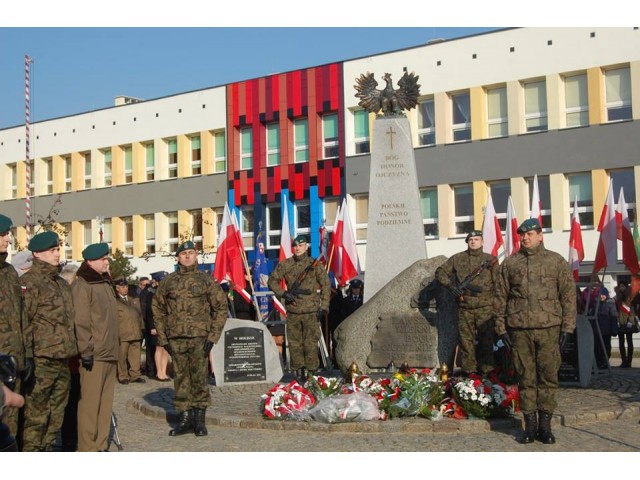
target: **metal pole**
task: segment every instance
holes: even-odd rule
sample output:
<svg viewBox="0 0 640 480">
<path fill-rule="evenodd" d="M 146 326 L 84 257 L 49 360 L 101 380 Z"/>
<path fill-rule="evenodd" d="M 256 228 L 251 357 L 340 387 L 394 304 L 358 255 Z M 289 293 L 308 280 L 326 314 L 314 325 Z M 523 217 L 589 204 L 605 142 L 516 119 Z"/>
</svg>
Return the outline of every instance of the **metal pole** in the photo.
<svg viewBox="0 0 640 480">
<path fill-rule="evenodd" d="M 31 170 L 30 147 L 30 64 L 34 61 L 27 55 L 25 55 L 25 138 L 26 136 L 25 147 L 26 182 L 25 201 L 25 221 L 26 241 L 29 242 L 31 235 Z"/>
</svg>

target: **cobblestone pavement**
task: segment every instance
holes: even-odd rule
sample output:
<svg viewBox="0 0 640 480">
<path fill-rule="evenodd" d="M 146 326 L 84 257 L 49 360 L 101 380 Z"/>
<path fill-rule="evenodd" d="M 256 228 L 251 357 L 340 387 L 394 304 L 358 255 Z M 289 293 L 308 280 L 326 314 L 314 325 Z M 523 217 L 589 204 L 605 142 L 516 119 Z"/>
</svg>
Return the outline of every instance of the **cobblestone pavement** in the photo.
<svg viewBox="0 0 640 480">
<path fill-rule="evenodd" d="M 559 391 L 558 406 L 553 422 L 557 444 L 545 445 L 538 442 L 527 445 L 517 443 L 516 438 L 520 431 L 520 418 L 493 420 L 459 420 L 447 419 L 437 422 L 419 418 L 330 425 L 314 422 L 296 422 L 263 419 L 260 413 L 260 395 L 271 387 L 266 384 L 211 386 L 212 406 L 208 409 L 206 421 L 209 432 L 207 437 L 184 436 L 169 437 L 168 432 L 177 415 L 172 406 L 173 391 L 172 384 L 150 380 L 145 384 L 117 385 L 114 410 L 118 423 L 119 437 L 125 452 L 450 452 L 640 452 L 640 368 L 622 369 L 612 367 L 612 373 L 595 376 L 588 388 L 562 386 Z M 111 451 L 117 451 L 116 445 L 111 445 Z"/>
</svg>

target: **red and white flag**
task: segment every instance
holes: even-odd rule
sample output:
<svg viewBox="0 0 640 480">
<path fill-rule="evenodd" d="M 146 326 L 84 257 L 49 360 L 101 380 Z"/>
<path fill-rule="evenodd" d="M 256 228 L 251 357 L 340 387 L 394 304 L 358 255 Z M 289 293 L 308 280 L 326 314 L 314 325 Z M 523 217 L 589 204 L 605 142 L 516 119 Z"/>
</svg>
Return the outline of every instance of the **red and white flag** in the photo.
<svg viewBox="0 0 640 480">
<path fill-rule="evenodd" d="M 573 276 L 576 281 L 579 279 L 579 266 L 584 258 L 584 249 L 581 231 L 581 227 L 576 196 L 571 221 L 571 227 L 569 241 L 569 263 L 573 272 Z"/>
<path fill-rule="evenodd" d="M 542 210 L 537 177 L 538 174 L 534 175 L 532 197 L 530 214 L 530 218 L 537 218 L 542 229 L 543 223 L 541 211 Z"/>
<path fill-rule="evenodd" d="M 637 274 L 639 270 L 637 253 L 635 247 L 633 236 L 628 215 L 628 208 L 624 196 L 623 187 L 621 187 L 615 217 L 616 215 L 616 227 L 617 239 L 622 241 L 622 259 L 624 264 L 633 275 Z"/>
<path fill-rule="evenodd" d="M 508 257 L 516 253 L 520 248 L 520 236 L 517 232 L 518 227 L 518 223 L 512 201 L 511 196 L 509 196 L 508 201 L 505 238 L 505 252 Z"/>
<path fill-rule="evenodd" d="M 282 213 L 281 236 L 279 252 L 279 262 L 282 262 L 293 255 L 292 245 L 292 241 L 289 222 L 287 201 L 283 195 L 282 208 L 281 206 Z M 271 297 L 275 307 L 281 315 L 281 316 L 286 317 L 286 307 L 274 296 Z M 282 288 L 286 290 L 286 283 L 284 279 L 281 282 Z"/>
<path fill-rule="evenodd" d="M 352 279 L 358 276 L 358 272 L 359 264 L 356 245 L 355 232 L 351 223 L 350 216 L 347 208 L 346 199 L 343 199 L 343 203 L 336 216 L 332 238 L 331 252 L 330 257 L 332 254 L 331 269 L 339 285 L 344 285 Z"/>
<path fill-rule="evenodd" d="M 497 256 L 500 248 L 504 243 L 498 219 L 497 218 L 490 191 L 489 193 L 485 210 L 483 225 L 483 251 L 492 255 Z"/>
<path fill-rule="evenodd" d="M 238 292 L 247 302 L 251 303 L 251 295 L 245 290 L 246 282 L 244 264 L 242 253 L 244 248 L 236 221 L 232 217 L 228 206 L 225 202 L 222 225 L 220 231 L 214 268 L 213 277 L 220 283 L 230 280 L 233 284 L 234 291 Z"/>
<path fill-rule="evenodd" d="M 600 233 L 594 262 L 593 273 L 597 273 L 601 269 L 606 267 L 615 265 L 617 262 L 617 233 L 615 208 L 613 196 L 612 185 L 610 184 L 608 191 L 607 198 L 602 211 L 598 227 L 597 229 Z"/>
</svg>

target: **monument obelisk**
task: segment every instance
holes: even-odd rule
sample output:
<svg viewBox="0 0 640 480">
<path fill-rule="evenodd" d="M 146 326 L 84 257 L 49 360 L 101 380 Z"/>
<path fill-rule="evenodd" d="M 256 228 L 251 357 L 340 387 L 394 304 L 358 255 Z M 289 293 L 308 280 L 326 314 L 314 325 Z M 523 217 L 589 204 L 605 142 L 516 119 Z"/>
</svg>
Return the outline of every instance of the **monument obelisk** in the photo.
<svg viewBox="0 0 640 480">
<path fill-rule="evenodd" d="M 410 125 L 403 111 L 416 106 L 419 93 L 418 77 L 405 71 L 398 84 L 401 88 L 394 91 L 390 74 L 386 73 L 383 77 L 387 84 L 383 90 L 374 89 L 377 84 L 371 73 L 363 74 L 356 80 L 357 97 L 361 99 L 359 104 L 369 112 L 379 112 L 373 126 L 371 157 L 364 298 L 365 302 L 398 274 L 416 262 L 427 258 L 417 177 Z"/>
</svg>

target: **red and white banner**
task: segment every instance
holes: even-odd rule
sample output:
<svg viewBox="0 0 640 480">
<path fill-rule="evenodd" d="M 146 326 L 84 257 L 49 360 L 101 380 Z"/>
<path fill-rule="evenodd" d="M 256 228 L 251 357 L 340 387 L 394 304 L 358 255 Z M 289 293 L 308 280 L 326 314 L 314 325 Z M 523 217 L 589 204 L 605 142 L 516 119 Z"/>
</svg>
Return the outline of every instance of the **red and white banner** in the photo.
<svg viewBox="0 0 640 480">
<path fill-rule="evenodd" d="M 615 208 L 613 196 L 612 185 L 610 184 L 605 204 L 604 204 L 597 230 L 600 232 L 594 263 L 593 273 L 597 273 L 601 269 L 606 267 L 615 265 L 617 262 L 617 233 Z"/>
<path fill-rule="evenodd" d="M 633 236 L 628 215 L 628 208 L 624 196 L 623 187 L 621 187 L 615 217 L 616 215 L 616 231 L 617 239 L 622 241 L 622 261 L 632 274 L 637 274 L 639 270 L 637 253 L 635 247 Z"/>
<path fill-rule="evenodd" d="M 246 286 L 244 263 L 242 254 L 244 249 L 240 232 L 237 223 L 231 214 L 228 206 L 225 202 L 222 225 L 220 231 L 214 268 L 213 277 L 220 283 L 230 280 L 233 284 L 233 289 L 244 298 L 247 302 L 251 303 L 251 295 L 245 290 Z"/>
<path fill-rule="evenodd" d="M 581 231 L 581 227 L 576 196 L 571 221 L 571 227 L 569 241 L 569 263 L 573 272 L 573 276 L 576 281 L 579 279 L 579 266 L 584 258 L 584 249 Z"/>
<path fill-rule="evenodd" d="M 518 223 L 512 201 L 511 196 L 509 196 L 508 201 L 505 238 L 505 252 L 508 257 L 516 253 L 520 248 L 520 236 L 517 232 L 518 227 Z"/>
<path fill-rule="evenodd" d="M 344 285 L 352 279 L 358 276 L 358 272 L 359 264 L 356 245 L 355 234 L 347 207 L 346 198 L 345 198 L 336 216 L 332 238 L 332 244 L 330 250 L 330 255 L 332 259 L 330 268 L 333 273 L 339 285 Z"/>
<path fill-rule="evenodd" d="M 286 259 L 289 258 L 293 255 L 292 244 L 292 240 L 290 230 L 289 220 L 288 213 L 287 200 L 283 198 L 282 209 L 282 214 L 281 237 L 279 253 L 279 261 L 281 262 Z"/>
<path fill-rule="evenodd" d="M 537 178 L 537 174 L 534 176 L 532 197 L 530 214 L 530 218 L 534 218 L 538 219 L 540 226 L 543 227 L 543 224 L 541 210 L 541 202 L 539 192 L 538 182 Z"/>
<path fill-rule="evenodd" d="M 496 216 L 495 210 L 490 192 L 489 192 L 484 216 L 483 227 L 483 251 L 492 255 L 497 256 L 500 248 L 504 243 L 499 222 Z"/>
</svg>

